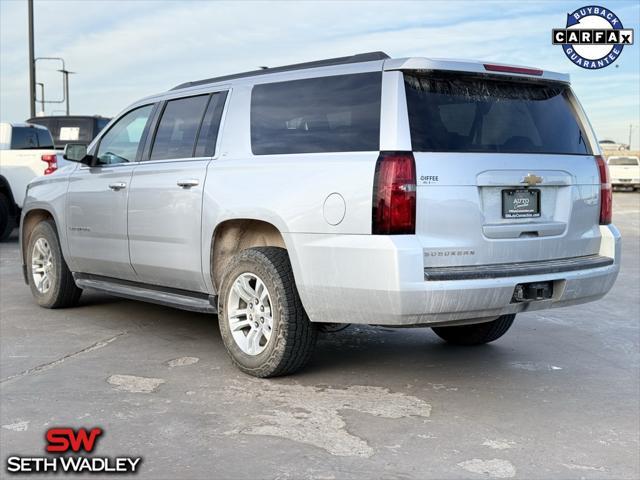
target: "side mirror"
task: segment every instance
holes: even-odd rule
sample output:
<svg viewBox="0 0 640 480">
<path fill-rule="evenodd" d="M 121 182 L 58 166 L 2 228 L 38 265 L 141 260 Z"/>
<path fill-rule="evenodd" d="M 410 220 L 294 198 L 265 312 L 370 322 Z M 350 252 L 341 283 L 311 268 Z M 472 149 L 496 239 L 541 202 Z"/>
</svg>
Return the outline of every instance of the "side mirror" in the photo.
<svg viewBox="0 0 640 480">
<path fill-rule="evenodd" d="M 91 163 L 91 157 L 88 157 L 87 152 L 87 146 L 83 144 L 77 144 L 69 143 L 65 145 L 63 156 L 64 159 L 71 161 L 89 164 Z"/>
</svg>

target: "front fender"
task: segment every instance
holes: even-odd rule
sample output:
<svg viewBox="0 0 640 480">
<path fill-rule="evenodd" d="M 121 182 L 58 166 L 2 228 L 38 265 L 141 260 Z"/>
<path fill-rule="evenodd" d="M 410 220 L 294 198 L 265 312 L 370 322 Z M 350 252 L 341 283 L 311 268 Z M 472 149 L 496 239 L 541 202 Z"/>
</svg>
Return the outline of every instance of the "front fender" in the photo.
<svg viewBox="0 0 640 480">
<path fill-rule="evenodd" d="M 34 179 L 28 185 L 20 219 L 19 240 L 21 261 L 24 273 L 26 271 L 25 256 L 25 221 L 38 212 L 51 217 L 56 225 L 62 254 L 68 264 L 70 255 L 68 248 L 66 222 L 66 197 L 69 181 L 69 173 L 55 174 Z"/>
</svg>

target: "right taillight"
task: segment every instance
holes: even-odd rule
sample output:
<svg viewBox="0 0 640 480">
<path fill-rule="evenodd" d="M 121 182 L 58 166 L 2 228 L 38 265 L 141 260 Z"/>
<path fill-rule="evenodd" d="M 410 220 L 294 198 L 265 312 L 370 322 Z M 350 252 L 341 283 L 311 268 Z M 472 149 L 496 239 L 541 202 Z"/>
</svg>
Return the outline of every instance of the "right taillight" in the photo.
<svg viewBox="0 0 640 480">
<path fill-rule="evenodd" d="M 416 171 L 414 158 L 412 152 L 381 152 L 376 164 L 373 194 L 372 233 L 385 235 L 394 234 L 414 234 L 416 221 Z"/>
<path fill-rule="evenodd" d="M 600 185 L 600 216 L 599 223 L 602 225 L 606 225 L 612 223 L 612 189 L 610 179 L 608 166 L 603 157 L 599 155 L 595 157 L 599 173 Z"/>
<path fill-rule="evenodd" d="M 44 175 L 48 175 L 56 171 L 57 169 L 57 156 L 54 154 L 45 154 L 41 156 L 41 160 L 46 163 L 47 163 L 47 167 L 44 171 Z"/>
</svg>

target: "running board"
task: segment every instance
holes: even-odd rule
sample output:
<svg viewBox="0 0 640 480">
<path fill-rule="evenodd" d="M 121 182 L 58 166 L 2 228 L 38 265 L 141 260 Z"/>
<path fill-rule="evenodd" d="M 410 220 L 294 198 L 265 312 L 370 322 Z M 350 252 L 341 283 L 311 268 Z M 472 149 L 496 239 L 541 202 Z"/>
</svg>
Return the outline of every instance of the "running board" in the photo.
<svg viewBox="0 0 640 480">
<path fill-rule="evenodd" d="M 202 293 L 157 286 L 99 276 L 80 273 L 72 273 L 77 286 L 82 289 L 92 289 L 116 296 L 134 300 L 138 300 L 195 312 L 217 314 L 217 297 Z"/>
</svg>

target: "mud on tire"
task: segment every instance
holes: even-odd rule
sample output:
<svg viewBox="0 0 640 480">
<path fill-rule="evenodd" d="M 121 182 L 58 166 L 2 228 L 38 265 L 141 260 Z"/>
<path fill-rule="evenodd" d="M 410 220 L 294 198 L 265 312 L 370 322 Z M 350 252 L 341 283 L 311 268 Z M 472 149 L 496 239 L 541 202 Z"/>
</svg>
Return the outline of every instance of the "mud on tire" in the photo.
<svg viewBox="0 0 640 480">
<path fill-rule="evenodd" d="M 317 327 L 309 321 L 300 300 L 295 283 L 287 251 L 277 247 L 257 247 L 242 251 L 231 260 L 224 273 L 218 303 L 220 332 L 227 351 L 233 362 L 241 371 L 250 375 L 264 378 L 291 374 L 304 366 L 311 356 L 317 337 Z M 230 311 L 237 312 L 237 306 L 228 305 L 231 290 L 238 279 L 247 273 L 258 277 L 267 289 L 270 299 L 272 322 L 271 335 L 260 353 L 252 355 L 245 352 L 234 339 L 229 319 Z"/>
</svg>

